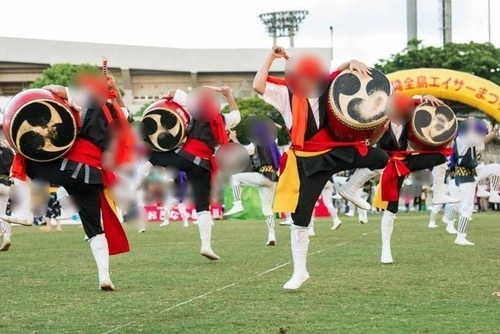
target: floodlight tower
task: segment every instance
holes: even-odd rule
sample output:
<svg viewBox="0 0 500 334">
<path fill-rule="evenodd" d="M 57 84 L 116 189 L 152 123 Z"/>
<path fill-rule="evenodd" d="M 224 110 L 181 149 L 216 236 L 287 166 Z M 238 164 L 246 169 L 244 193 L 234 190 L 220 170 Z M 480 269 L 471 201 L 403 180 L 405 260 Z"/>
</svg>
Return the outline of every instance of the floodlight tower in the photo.
<svg viewBox="0 0 500 334">
<path fill-rule="evenodd" d="M 290 41 L 290 47 L 294 47 L 294 38 L 299 29 L 299 25 L 305 18 L 308 14 L 308 10 L 298 10 L 294 11 L 289 11 L 275 12 L 265 13 L 258 16 L 266 26 L 266 30 L 271 37 L 273 37 L 273 46 L 277 46 L 277 37 L 289 37 Z"/>
</svg>

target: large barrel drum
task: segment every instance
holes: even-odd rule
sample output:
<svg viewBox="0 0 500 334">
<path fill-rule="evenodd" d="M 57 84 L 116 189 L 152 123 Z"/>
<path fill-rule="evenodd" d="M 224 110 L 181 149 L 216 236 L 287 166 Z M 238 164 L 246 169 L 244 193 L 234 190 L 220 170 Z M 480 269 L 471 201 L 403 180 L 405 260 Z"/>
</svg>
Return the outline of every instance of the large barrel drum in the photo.
<svg viewBox="0 0 500 334">
<path fill-rule="evenodd" d="M 409 125 L 409 142 L 412 148 L 419 150 L 430 151 L 439 150 L 450 145 L 457 133 L 458 125 L 456 117 L 452 109 L 446 105 L 434 107 L 426 102 L 417 106 Z"/>
<path fill-rule="evenodd" d="M 29 89 L 18 94 L 11 99 L 6 107 L 4 114 L 3 125 L 5 136 L 13 149 L 28 159 L 40 162 L 45 162 L 54 160 L 61 157 L 70 149 L 76 138 L 77 130 L 77 125 L 73 111 L 64 100 L 47 90 L 43 89 Z"/>
<path fill-rule="evenodd" d="M 184 108 L 171 99 L 165 98 L 157 101 L 150 105 L 145 111 L 141 120 L 144 126 L 145 136 L 145 142 L 149 144 L 154 151 L 164 152 L 174 150 L 183 144 L 187 136 L 187 131 L 190 120 L 190 116 Z"/>
<path fill-rule="evenodd" d="M 349 142 L 350 141 L 368 140 L 371 144 L 375 143 L 383 134 L 384 130 L 384 125 L 387 120 L 385 110 L 387 101 L 392 92 L 392 88 L 389 79 L 381 72 L 373 68 L 371 76 L 363 76 L 356 71 L 343 71 L 334 79 L 329 88 L 328 105 L 328 118 L 329 126 L 335 138 L 341 141 Z"/>
</svg>

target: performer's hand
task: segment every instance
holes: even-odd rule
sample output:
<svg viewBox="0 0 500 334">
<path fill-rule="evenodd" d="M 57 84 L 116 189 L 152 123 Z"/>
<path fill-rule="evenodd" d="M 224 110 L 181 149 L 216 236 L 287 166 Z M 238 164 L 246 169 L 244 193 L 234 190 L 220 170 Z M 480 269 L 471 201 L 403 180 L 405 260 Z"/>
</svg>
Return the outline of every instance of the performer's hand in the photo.
<svg viewBox="0 0 500 334">
<path fill-rule="evenodd" d="M 363 63 L 360 62 L 356 60 L 351 60 L 349 64 L 349 70 L 352 71 L 356 71 L 360 73 L 361 75 L 365 76 L 369 76 L 371 75 L 371 71 L 369 67 Z"/>
<path fill-rule="evenodd" d="M 168 90 L 170 91 L 166 94 L 160 97 L 162 99 L 173 99 L 176 93 L 176 90 L 174 89 L 170 90 Z"/>
<path fill-rule="evenodd" d="M 286 58 L 287 56 L 287 54 L 284 48 L 279 46 L 275 46 L 274 48 L 273 46 L 272 52 L 271 54 L 274 59 L 282 58 Z"/>
<path fill-rule="evenodd" d="M 433 107 L 437 107 L 445 104 L 444 103 L 442 100 L 441 100 L 432 95 L 425 95 L 422 100 L 424 103 L 428 103 L 432 105 Z"/>
<path fill-rule="evenodd" d="M 115 92 L 120 92 L 120 90 L 117 84 L 115 79 L 112 75 L 108 74 L 107 80 L 109 89 L 112 90 L 117 91 Z"/>
<path fill-rule="evenodd" d="M 228 98 L 232 97 L 232 89 L 230 87 L 226 86 L 222 86 L 221 88 L 220 86 L 220 92 L 224 97 Z"/>
<path fill-rule="evenodd" d="M 228 132 L 228 136 L 229 140 L 233 141 L 231 142 L 236 142 L 236 143 L 238 142 L 236 132 L 232 130 L 229 130 Z"/>
<path fill-rule="evenodd" d="M 66 87 L 65 87 L 61 85 L 48 85 L 41 88 L 47 90 L 60 97 L 64 99 L 68 99 L 67 94 Z"/>
</svg>

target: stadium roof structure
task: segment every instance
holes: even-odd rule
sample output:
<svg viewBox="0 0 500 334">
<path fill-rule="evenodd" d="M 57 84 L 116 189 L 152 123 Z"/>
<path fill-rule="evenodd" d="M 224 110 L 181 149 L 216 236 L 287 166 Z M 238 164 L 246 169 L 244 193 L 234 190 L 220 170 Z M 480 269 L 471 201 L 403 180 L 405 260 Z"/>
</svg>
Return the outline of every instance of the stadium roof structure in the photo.
<svg viewBox="0 0 500 334">
<path fill-rule="evenodd" d="M 210 73 L 251 72 L 257 72 L 270 49 L 189 49 L 125 45 L 90 43 L 4 37 L 0 37 L 0 62 L 42 64 L 71 63 L 75 64 L 86 63 L 101 65 L 103 55 L 108 58 L 109 66 L 114 68 L 148 70 L 183 72 L 206 72 Z M 299 52 L 314 52 L 321 55 L 328 62 L 330 55 L 330 48 L 301 48 L 288 50 L 289 55 Z M 283 65 L 276 62 L 271 70 L 283 72 Z"/>
</svg>

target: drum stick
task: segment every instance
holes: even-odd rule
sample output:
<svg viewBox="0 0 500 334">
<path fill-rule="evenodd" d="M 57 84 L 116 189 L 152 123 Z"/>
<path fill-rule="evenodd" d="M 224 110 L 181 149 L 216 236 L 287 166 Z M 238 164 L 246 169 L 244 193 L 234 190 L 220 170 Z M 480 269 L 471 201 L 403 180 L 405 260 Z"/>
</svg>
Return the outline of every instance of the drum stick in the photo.
<svg viewBox="0 0 500 334">
<path fill-rule="evenodd" d="M 102 64 L 102 71 L 104 75 L 106 78 L 107 79 L 109 78 L 108 71 L 108 67 L 107 58 L 105 57 L 103 57 Z"/>
</svg>

